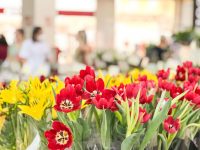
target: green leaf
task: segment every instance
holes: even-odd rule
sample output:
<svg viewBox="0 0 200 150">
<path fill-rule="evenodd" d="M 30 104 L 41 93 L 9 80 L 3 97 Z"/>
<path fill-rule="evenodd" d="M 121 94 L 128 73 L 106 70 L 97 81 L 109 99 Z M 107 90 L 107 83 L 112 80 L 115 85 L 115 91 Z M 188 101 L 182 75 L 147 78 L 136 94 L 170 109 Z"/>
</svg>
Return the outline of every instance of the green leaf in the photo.
<svg viewBox="0 0 200 150">
<path fill-rule="evenodd" d="M 163 102 L 164 102 L 165 94 L 166 96 L 166 91 L 163 91 L 161 95 L 160 101 L 159 101 L 157 106 L 156 107 L 154 114 L 153 119 L 157 116 L 157 114 L 159 111 Z"/>
<path fill-rule="evenodd" d="M 82 145 L 81 146 L 80 142 L 74 141 L 72 148 L 74 150 L 83 150 Z"/>
<path fill-rule="evenodd" d="M 115 129 L 116 133 L 123 137 L 125 136 L 126 131 L 126 127 L 118 123 L 116 123 Z"/>
<path fill-rule="evenodd" d="M 58 112 L 57 110 L 57 114 L 59 121 L 60 121 L 66 125 L 70 125 L 69 124 L 64 113 L 62 112 Z"/>
<path fill-rule="evenodd" d="M 140 141 L 140 137 L 143 133 L 144 129 L 143 131 L 136 133 L 131 134 L 131 135 L 124 139 L 121 145 L 121 150 L 132 150 L 132 148 L 137 148 L 133 146 L 135 145 L 139 145 Z"/>
<path fill-rule="evenodd" d="M 161 138 L 163 145 L 164 150 L 168 150 L 167 143 L 167 141 L 163 134 L 158 133 L 160 134 L 157 135 Z"/>
<path fill-rule="evenodd" d="M 90 107 L 89 105 L 89 110 L 86 116 L 88 124 L 91 124 L 92 122 L 92 118 L 94 110 L 95 109 L 93 105 L 91 105 Z"/>
<path fill-rule="evenodd" d="M 119 112 L 123 114 L 125 117 L 125 113 L 126 114 L 124 109 L 121 105 L 120 103 L 119 105 L 119 103 L 115 101 L 115 103 L 119 109 Z"/>
<path fill-rule="evenodd" d="M 200 128 L 200 122 L 199 124 L 197 123 L 192 123 L 188 125 L 183 129 L 185 129 L 191 127 L 195 127 Z"/>
<path fill-rule="evenodd" d="M 152 138 L 156 133 L 156 131 L 159 127 L 160 125 L 164 120 L 167 116 L 167 114 L 169 110 L 171 105 L 171 101 L 169 100 L 164 106 L 161 111 L 157 113 L 156 117 L 151 121 L 149 122 L 146 133 L 145 134 L 144 138 L 140 147 L 140 150 L 144 150 L 144 149 Z M 159 107 L 158 105 L 157 107 Z"/>
<path fill-rule="evenodd" d="M 112 78 L 113 77 L 110 77 L 106 85 L 106 89 L 107 88 Z"/>
<path fill-rule="evenodd" d="M 52 89 L 54 97 L 55 99 L 56 97 L 56 93 L 54 87 L 52 85 Z"/>
<path fill-rule="evenodd" d="M 188 103 L 184 103 L 183 106 L 178 109 L 174 116 L 174 118 L 178 118 L 176 117 L 181 118 L 182 118 L 182 117 L 184 114 L 189 108 L 188 108 L 190 105 L 189 101 Z"/>
<path fill-rule="evenodd" d="M 111 135 L 110 135 L 111 133 L 110 128 L 110 124 L 111 118 L 110 113 L 107 109 L 106 111 L 103 111 L 103 118 L 101 126 L 101 137 L 102 145 L 105 150 L 110 150 L 111 140 Z"/>
<path fill-rule="evenodd" d="M 77 120 L 80 125 L 81 125 L 83 129 L 82 134 L 82 139 L 83 141 L 88 139 L 90 137 L 91 133 L 91 129 L 87 122 L 81 118 L 77 118 L 79 119 Z"/>
<path fill-rule="evenodd" d="M 83 129 L 82 125 L 76 122 L 73 122 L 73 131 L 75 138 L 73 138 L 77 141 L 82 141 Z"/>
<path fill-rule="evenodd" d="M 121 124 L 122 122 L 122 115 L 118 112 L 120 111 L 115 111 L 114 113 L 116 117 L 120 122 Z"/>
</svg>

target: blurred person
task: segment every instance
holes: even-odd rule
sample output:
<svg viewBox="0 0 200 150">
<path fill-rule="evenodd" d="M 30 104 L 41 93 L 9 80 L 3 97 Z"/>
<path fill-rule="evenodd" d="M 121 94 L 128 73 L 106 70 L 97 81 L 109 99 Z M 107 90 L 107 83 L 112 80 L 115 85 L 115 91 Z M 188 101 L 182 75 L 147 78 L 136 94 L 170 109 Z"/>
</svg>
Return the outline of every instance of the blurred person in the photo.
<svg viewBox="0 0 200 150">
<path fill-rule="evenodd" d="M 39 76 L 42 75 L 49 75 L 50 71 L 51 51 L 48 45 L 44 42 L 43 37 L 43 32 L 41 27 L 35 27 L 33 30 L 32 34 L 32 38 L 25 41 L 24 42 L 20 51 L 19 56 L 20 57 L 23 64 L 22 72 L 26 74 L 27 75 Z"/>
<path fill-rule="evenodd" d="M 24 34 L 25 36 L 24 31 L 23 29 L 17 29 L 15 33 L 15 39 L 13 44 L 9 47 L 8 56 L 10 61 L 17 61 L 18 59 L 19 53 L 21 48 L 24 41 Z"/>
<path fill-rule="evenodd" d="M 147 48 L 147 56 L 149 57 L 150 61 L 151 62 L 156 63 L 158 61 L 162 61 L 166 59 L 166 55 L 168 51 L 169 47 L 169 44 L 165 36 L 161 36 L 159 44 L 157 46 L 153 44 L 150 44 Z"/>
<path fill-rule="evenodd" d="M 77 49 L 76 52 L 76 56 L 75 56 L 77 61 L 78 61 L 84 64 L 88 65 L 89 61 L 88 63 L 88 56 L 91 52 L 92 50 L 90 46 L 88 45 L 87 40 L 86 32 L 83 30 L 82 30 L 78 32 L 76 36 L 76 38 L 78 42 L 78 44 L 79 44 Z"/>
<path fill-rule="evenodd" d="M 8 49 L 8 45 L 6 39 L 3 34 L 0 34 L 0 65 L 4 62 L 7 57 Z"/>
<path fill-rule="evenodd" d="M 156 52 L 157 50 L 158 58 L 159 60 L 163 60 L 164 59 L 164 55 L 167 51 L 169 47 L 169 44 L 165 36 L 161 36 L 159 45 L 155 47 Z"/>
</svg>

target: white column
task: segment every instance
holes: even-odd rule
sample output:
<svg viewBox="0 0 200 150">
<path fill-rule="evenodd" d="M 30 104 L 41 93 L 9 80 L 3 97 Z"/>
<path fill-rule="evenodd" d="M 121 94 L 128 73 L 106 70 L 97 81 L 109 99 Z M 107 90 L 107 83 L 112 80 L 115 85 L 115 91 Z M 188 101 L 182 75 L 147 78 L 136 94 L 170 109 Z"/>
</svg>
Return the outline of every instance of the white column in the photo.
<svg viewBox="0 0 200 150">
<path fill-rule="evenodd" d="M 175 31 L 178 31 L 192 28 L 193 22 L 193 0 L 175 0 Z"/>
<path fill-rule="evenodd" d="M 97 22 L 97 49 L 113 49 L 114 47 L 114 34 L 115 16 L 115 5 L 114 1 L 116 0 L 97 0 L 97 10 L 96 14 Z"/>
<path fill-rule="evenodd" d="M 25 29 L 26 35 L 28 37 L 32 36 L 31 35 L 32 30 L 34 26 L 41 26 L 44 32 L 45 38 L 46 41 L 52 46 L 54 46 L 54 38 L 55 26 L 54 22 L 56 12 L 55 9 L 55 0 L 23 0 L 22 13 L 23 18 L 22 23 L 23 28 Z"/>
</svg>

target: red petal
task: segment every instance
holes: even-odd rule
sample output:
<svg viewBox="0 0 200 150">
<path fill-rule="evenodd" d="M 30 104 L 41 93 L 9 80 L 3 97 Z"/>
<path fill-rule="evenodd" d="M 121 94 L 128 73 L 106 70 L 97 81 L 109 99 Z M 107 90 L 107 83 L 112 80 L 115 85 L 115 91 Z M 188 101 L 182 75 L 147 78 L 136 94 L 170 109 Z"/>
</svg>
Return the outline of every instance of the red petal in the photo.
<svg viewBox="0 0 200 150">
<path fill-rule="evenodd" d="M 58 121 L 54 121 L 52 125 L 52 128 L 56 130 L 57 131 L 65 129 L 66 126 L 62 123 Z"/>
<path fill-rule="evenodd" d="M 104 88 L 104 82 L 100 77 L 96 82 L 96 87 L 98 91 L 102 91 Z"/>
<path fill-rule="evenodd" d="M 96 85 L 95 81 L 93 77 L 88 75 L 87 77 L 86 75 L 86 90 L 91 93 L 95 90 L 96 90 Z"/>
<path fill-rule="evenodd" d="M 69 84 L 66 88 L 66 99 L 70 99 L 70 100 L 74 97 L 76 96 L 76 92 L 74 87 L 73 86 Z"/>
<path fill-rule="evenodd" d="M 175 129 L 177 128 L 173 127 L 169 129 L 168 132 L 172 134 L 178 131 Z"/>
<path fill-rule="evenodd" d="M 44 134 L 47 139 L 51 139 L 55 138 L 56 131 L 52 129 L 51 130 L 45 131 L 45 133 Z"/>
<path fill-rule="evenodd" d="M 145 114 L 143 117 L 142 123 L 146 123 L 151 117 L 151 114 Z"/>
<path fill-rule="evenodd" d="M 61 106 L 56 104 L 54 107 L 54 109 L 58 111 L 62 111 L 60 108 L 60 107 Z"/>
</svg>

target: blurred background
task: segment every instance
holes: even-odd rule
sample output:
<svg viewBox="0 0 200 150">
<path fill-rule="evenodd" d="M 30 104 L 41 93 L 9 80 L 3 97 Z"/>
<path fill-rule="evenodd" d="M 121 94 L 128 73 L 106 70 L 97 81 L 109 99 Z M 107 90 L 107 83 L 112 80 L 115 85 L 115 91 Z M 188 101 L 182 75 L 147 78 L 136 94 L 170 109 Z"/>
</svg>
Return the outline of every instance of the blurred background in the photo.
<svg viewBox="0 0 200 150">
<path fill-rule="evenodd" d="M 86 65 L 90 65 L 98 69 L 114 74 L 121 72 L 127 72 L 133 68 L 143 68 L 154 72 L 158 69 L 163 68 L 175 68 L 177 65 L 186 60 L 192 60 L 195 65 L 200 65 L 200 0 L 0 0 L 0 82 L 7 82 L 13 79 L 21 79 L 29 76 L 54 75 L 64 76 L 73 74 L 77 72 Z"/>
</svg>

